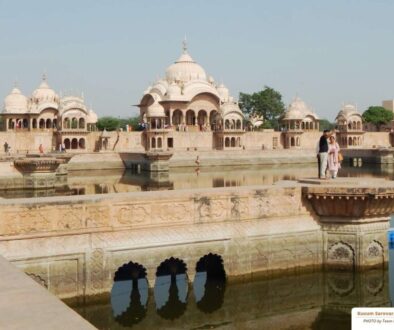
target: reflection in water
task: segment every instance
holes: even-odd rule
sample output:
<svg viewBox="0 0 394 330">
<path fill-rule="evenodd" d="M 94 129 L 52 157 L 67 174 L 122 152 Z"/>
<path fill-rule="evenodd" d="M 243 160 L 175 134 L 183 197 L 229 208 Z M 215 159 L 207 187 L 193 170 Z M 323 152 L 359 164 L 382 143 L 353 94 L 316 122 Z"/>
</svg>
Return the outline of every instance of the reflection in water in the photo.
<svg viewBox="0 0 394 330">
<path fill-rule="evenodd" d="M 173 320 L 180 317 L 186 311 L 187 303 L 187 298 L 188 286 L 187 277 L 185 273 L 180 275 L 172 276 L 157 276 L 154 291 L 156 307 L 158 314 L 165 319 L 169 320 Z"/>
<path fill-rule="evenodd" d="M 225 284 L 226 278 L 222 256 L 210 253 L 203 257 L 197 262 L 196 269 L 196 273 L 193 284 L 194 293 L 198 308 L 205 313 L 211 313 L 221 308 L 224 302 Z"/>
<path fill-rule="evenodd" d="M 162 262 L 157 269 L 156 276 L 156 280 L 154 290 L 155 300 L 157 312 L 163 319 L 173 320 L 180 317 L 186 311 L 188 287 L 188 281 L 186 273 L 187 269 L 186 264 L 180 259 L 171 257 Z"/>
<path fill-rule="evenodd" d="M 8 185 L 8 181 L 3 183 L 0 178 L 0 197 L 9 198 L 54 196 L 92 194 L 100 194 L 139 191 L 206 188 L 211 187 L 228 187 L 252 185 L 262 185 L 271 184 L 279 180 L 295 180 L 301 177 L 316 177 L 316 166 L 312 164 L 294 165 L 266 166 L 226 166 L 219 169 L 215 167 L 207 168 L 193 168 L 173 169 L 169 172 L 163 173 L 133 173 L 129 170 L 78 171 L 69 173 L 67 184 L 57 188 L 34 190 L 13 189 L 9 190 L 1 190 L 1 186 Z M 351 167 L 345 164 L 338 175 L 344 177 L 385 177 L 389 179 L 394 179 L 393 171 L 386 168 L 379 168 L 375 165 L 370 167 L 366 166 L 359 168 Z"/>
<path fill-rule="evenodd" d="M 229 329 L 241 329 L 245 328 L 256 329 L 350 329 L 351 315 L 351 309 L 356 306 L 361 306 L 365 307 L 374 306 L 386 307 L 391 305 L 389 296 L 388 271 L 381 268 L 360 273 L 346 272 L 318 272 L 284 276 L 239 283 L 226 284 L 225 290 L 218 292 L 217 288 L 208 286 L 208 272 L 198 272 L 194 281 L 192 294 L 186 294 L 186 274 L 171 282 L 171 276 L 167 275 L 166 284 L 166 292 L 161 293 L 155 290 L 149 294 L 155 294 L 155 299 L 147 299 L 146 306 L 142 302 L 142 295 L 139 302 L 145 307 L 146 313 L 144 318 L 139 318 L 138 324 L 132 323 L 134 329 L 203 329 L 224 326 Z M 114 307 L 108 301 L 73 307 L 79 313 L 99 329 L 112 329 L 117 328 L 117 318 L 113 313 Z M 207 305 L 200 306 L 205 298 Z"/>
<path fill-rule="evenodd" d="M 111 292 L 111 303 L 113 316 L 116 322 L 124 326 L 129 327 L 140 322 L 145 317 L 147 312 L 148 292 L 149 289 L 146 277 L 146 272 L 145 268 L 137 263 L 129 262 L 131 263 L 125 264 L 115 273 L 114 283 Z"/>
</svg>

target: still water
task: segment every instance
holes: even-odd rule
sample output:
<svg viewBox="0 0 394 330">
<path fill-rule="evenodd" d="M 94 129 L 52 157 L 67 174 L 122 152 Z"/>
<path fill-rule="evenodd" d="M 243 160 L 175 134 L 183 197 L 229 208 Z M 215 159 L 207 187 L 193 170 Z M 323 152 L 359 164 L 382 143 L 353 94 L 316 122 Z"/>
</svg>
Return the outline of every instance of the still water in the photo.
<svg viewBox="0 0 394 330">
<path fill-rule="evenodd" d="M 0 181 L 0 197 L 7 198 L 37 197 L 52 196 L 101 194 L 125 192 L 157 190 L 189 189 L 204 188 L 271 184 L 279 180 L 293 180 L 303 177 L 317 177 L 317 171 L 316 166 L 312 164 L 283 165 L 247 167 L 193 168 L 173 169 L 169 173 L 151 174 L 145 172 L 134 173 L 129 170 L 77 171 L 69 173 L 67 184 L 59 188 L 39 190 L 2 190 Z M 338 176 L 355 177 L 385 177 L 389 179 L 394 178 L 392 170 L 382 168 L 377 165 L 372 165 L 360 167 L 345 166 L 339 172 Z"/>
<path fill-rule="evenodd" d="M 159 279 L 152 291 L 142 279 L 135 286 L 129 281 L 123 281 L 119 286 L 116 281 L 110 295 L 99 302 L 70 306 L 99 329 L 255 329 L 351 329 L 351 308 L 355 306 L 371 306 L 390 307 L 393 303 L 393 286 L 389 284 L 389 272 L 384 269 L 376 269 L 361 273 L 341 272 L 320 272 L 289 275 L 284 277 L 233 284 L 217 281 L 207 281 L 206 276 L 198 273 L 192 284 L 188 285 L 185 277 L 177 276 L 173 282 L 169 277 Z M 391 274 L 391 284 L 394 279 Z"/>
</svg>

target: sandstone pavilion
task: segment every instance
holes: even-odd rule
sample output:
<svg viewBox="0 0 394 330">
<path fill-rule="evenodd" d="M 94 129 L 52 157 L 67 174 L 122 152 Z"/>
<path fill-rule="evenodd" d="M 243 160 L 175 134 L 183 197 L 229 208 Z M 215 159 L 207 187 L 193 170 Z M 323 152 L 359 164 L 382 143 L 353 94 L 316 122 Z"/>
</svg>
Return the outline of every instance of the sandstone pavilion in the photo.
<svg viewBox="0 0 394 330">
<path fill-rule="evenodd" d="M 212 132 L 212 145 L 214 149 L 241 149 L 243 145 L 244 127 L 244 116 L 240 109 L 238 104 L 230 94 L 228 89 L 222 84 L 216 84 L 214 79 L 210 76 L 206 72 L 200 65 L 196 63 L 188 52 L 185 40 L 182 54 L 175 62 L 166 69 L 165 76 L 147 88 L 139 104 L 141 118 L 146 126 L 143 142 L 147 151 L 164 150 L 175 148 L 175 144 L 181 141 L 175 139 L 175 132 Z"/>
<path fill-rule="evenodd" d="M 25 97 L 15 85 L 10 94 L 4 99 L 4 108 L 1 114 L 5 131 L 26 132 L 52 132 L 57 146 L 62 142 L 66 149 L 86 149 L 86 135 L 91 131 L 95 130 L 95 126 L 97 121 L 97 115 L 90 109 L 86 106 L 83 98 L 78 96 L 71 96 L 59 97 L 57 93 L 49 86 L 45 75 L 43 75 L 42 81 L 37 89 L 35 89 L 30 97 Z"/>
</svg>

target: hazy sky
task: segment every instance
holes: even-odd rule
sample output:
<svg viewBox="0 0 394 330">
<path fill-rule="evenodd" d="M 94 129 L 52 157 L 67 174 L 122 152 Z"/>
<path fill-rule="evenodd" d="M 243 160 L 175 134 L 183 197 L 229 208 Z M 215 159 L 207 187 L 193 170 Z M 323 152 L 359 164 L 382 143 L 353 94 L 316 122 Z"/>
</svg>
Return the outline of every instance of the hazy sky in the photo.
<svg viewBox="0 0 394 330">
<path fill-rule="evenodd" d="M 321 116 L 333 120 L 343 101 L 356 103 L 362 112 L 367 106 L 380 104 L 382 100 L 394 98 L 393 78 L 394 74 L 394 1 L 332 0 L 328 1 L 287 1 L 161 0 L 137 1 L 69 0 L 65 1 L 41 0 L 30 1 L 0 0 L 0 95 L 2 99 L 9 93 L 16 79 L 24 95 L 29 95 L 39 85 L 43 71 L 47 73 L 49 85 L 59 92 L 84 93 L 86 101 L 100 115 L 130 116 L 138 113 L 133 104 L 137 104 L 147 86 L 163 74 L 166 68 L 180 56 L 182 39 L 186 33 L 190 55 L 217 81 L 225 83 L 236 98 L 240 92 L 255 92 L 267 85 L 280 91 L 287 104 L 297 93 Z"/>
</svg>

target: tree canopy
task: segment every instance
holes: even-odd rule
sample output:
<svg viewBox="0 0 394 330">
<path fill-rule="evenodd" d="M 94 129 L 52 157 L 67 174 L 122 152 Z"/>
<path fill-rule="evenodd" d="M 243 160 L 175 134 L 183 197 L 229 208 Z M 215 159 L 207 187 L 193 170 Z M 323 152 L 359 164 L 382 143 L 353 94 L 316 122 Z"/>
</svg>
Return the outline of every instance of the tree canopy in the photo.
<svg viewBox="0 0 394 330">
<path fill-rule="evenodd" d="M 376 125 L 377 128 L 380 128 L 380 126 L 388 123 L 392 120 L 393 120 L 393 112 L 390 110 L 385 109 L 384 107 L 378 106 L 370 106 L 362 115 L 364 121 Z"/>
<path fill-rule="evenodd" d="M 138 124 L 140 123 L 139 118 L 140 117 L 118 118 L 110 116 L 106 116 L 98 119 L 97 125 L 96 125 L 99 130 L 103 130 L 105 129 L 108 131 L 113 131 L 119 129 L 126 129 L 126 125 L 127 125 L 131 126 L 133 130 L 140 130 L 143 128 Z"/>
<path fill-rule="evenodd" d="M 329 121 L 326 119 L 320 119 L 319 122 L 319 127 L 320 131 L 323 131 L 327 129 L 328 130 L 333 130 L 335 127 L 335 123 L 333 123 Z"/>
<path fill-rule="evenodd" d="M 277 91 L 271 87 L 265 86 L 263 90 L 251 94 L 243 93 L 241 91 L 239 98 L 240 107 L 243 112 L 248 115 L 253 115 L 262 116 L 264 120 L 263 128 L 278 128 L 278 121 L 280 117 L 284 112 L 285 108 L 284 104 L 282 100 L 282 95 Z"/>
</svg>

